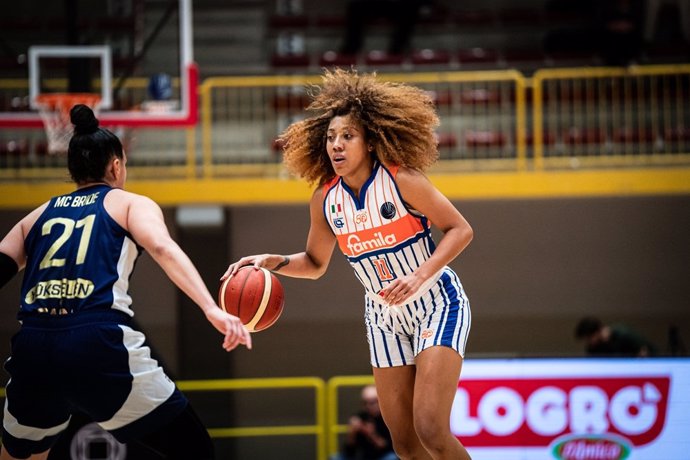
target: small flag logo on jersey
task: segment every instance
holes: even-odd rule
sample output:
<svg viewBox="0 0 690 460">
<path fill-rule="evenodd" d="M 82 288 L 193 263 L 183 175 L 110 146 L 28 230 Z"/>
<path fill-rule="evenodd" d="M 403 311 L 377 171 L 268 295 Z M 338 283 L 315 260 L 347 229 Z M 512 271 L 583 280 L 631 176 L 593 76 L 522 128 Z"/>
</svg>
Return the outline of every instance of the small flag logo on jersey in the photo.
<svg viewBox="0 0 690 460">
<path fill-rule="evenodd" d="M 344 227 L 344 220 L 342 215 L 342 207 L 340 203 L 336 204 L 332 204 L 330 207 L 330 211 L 332 215 L 332 222 L 336 228 L 340 229 Z"/>
</svg>

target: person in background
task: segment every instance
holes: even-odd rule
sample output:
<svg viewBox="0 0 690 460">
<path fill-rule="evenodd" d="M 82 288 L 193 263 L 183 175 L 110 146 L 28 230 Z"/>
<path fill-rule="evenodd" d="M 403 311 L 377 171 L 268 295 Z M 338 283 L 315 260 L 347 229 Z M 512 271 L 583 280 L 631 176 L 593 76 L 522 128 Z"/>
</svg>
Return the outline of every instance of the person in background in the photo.
<svg viewBox="0 0 690 460">
<path fill-rule="evenodd" d="M 74 413 L 81 412 L 121 442 L 142 444 L 155 459 L 206 460 L 214 458 L 213 443 L 188 401 L 153 358 L 141 332 L 133 328 L 132 299 L 128 292 L 129 280 L 142 249 L 146 250 L 172 281 L 200 307 L 206 318 L 223 336 L 222 347 L 228 352 L 242 343 L 251 349 L 251 337 L 239 318 L 220 310 L 191 261 L 169 234 L 161 209 L 153 200 L 124 190 L 127 174 L 127 158 L 119 139 L 107 129 L 101 128 L 91 108 L 77 104 L 69 112 L 75 131 L 69 143 L 67 165 L 77 190 L 50 199 L 19 221 L 0 242 L 0 289 L 20 271 L 24 270 L 18 317 L 21 327 L 12 340 L 10 357 L 4 365 L 10 377 L 6 392 L 0 459 L 46 459 L 57 438 L 66 430 Z"/>
<path fill-rule="evenodd" d="M 422 7 L 429 0 L 352 0 L 348 3 L 347 10 L 344 42 L 340 52 L 349 55 L 354 55 L 361 51 L 364 43 L 366 26 L 375 20 L 385 18 L 391 21 L 391 31 L 387 51 L 388 55 L 400 55 L 408 51 L 413 33 Z"/>
<path fill-rule="evenodd" d="M 622 325 L 608 325 L 602 322 L 599 318 L 589 316 L 581 319 L 578 323 L 575 329 L 575 338 L 585 342 L 585 352 L 590 356 L 633 357 L 643 357 L 654 356 L 657 352 L 656 347 L 650 342 L 643 337 Z"/>
<path fill-rule="evenodd" d="M 660 28 L 660 12 L 664 6 L 670 6 L 675 7 L 675 18 L 679 24 L 680 30 L 686 46 L 690 46 L 690 1 L 686 0 L 645 0 L 644 23 L 644 39 L 646 43 L 653 43 Z"/>
<path fill-rule="evenodd" d="M 596 2 L 594 18 L 599 28 L 599 53 L 605 65 L 616 66 L 625 66 L 634 64 L 639 60 L 643 45 L 643 19 L 644 15 L 643 0 L 607 0 Z"/>
<path fill-rule="evenodd" d="M 374 385 L 366 385 L 361 392 L 361 402 L 364 408 L 354 416 L 350 417 L 345 441 L 341 453 L 330 458 L 332 460 L 398 460 L 393 450 L 391 436 L 381 414 L 376 388 Z"/>
</svg>

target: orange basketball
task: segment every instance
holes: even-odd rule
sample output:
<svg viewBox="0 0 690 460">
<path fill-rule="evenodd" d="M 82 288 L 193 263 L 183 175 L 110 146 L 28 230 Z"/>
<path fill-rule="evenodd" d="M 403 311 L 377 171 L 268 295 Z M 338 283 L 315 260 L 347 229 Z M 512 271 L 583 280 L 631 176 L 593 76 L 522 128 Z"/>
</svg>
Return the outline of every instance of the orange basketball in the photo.
<svg viewBox="0 0 690 460">
<path fill-rule="evenodd" d="M 238 317 L 251 333 L 264 330 L 273 325 L 282 313 L 284 305 L 284 291 L 282 285 L 276 276 L 268 270 L 263 268 L 256 269 L 252 266 L 245 266 L 240 268 L 236 274 L 227 278 L 221 285 L 219 292 L 219 306 L 229 313 Z"/>
</svg>

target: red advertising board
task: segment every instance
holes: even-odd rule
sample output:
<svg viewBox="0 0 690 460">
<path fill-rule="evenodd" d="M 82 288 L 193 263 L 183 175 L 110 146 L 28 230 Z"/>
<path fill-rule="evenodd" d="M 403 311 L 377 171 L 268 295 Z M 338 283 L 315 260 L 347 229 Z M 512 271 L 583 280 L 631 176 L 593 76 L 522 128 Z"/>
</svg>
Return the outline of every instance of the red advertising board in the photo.
<svg viewBox="0 0 690 460">
<path fill-rule="evenodd" d="M 690 460 L 690 359 L 545 359 L 477 360 L 467 359 L 456 395 L 451 416 L 451 429 L 469 450 L 475 460 L 535 460 L 539 459 L 560 460 Z"/>
</svg>

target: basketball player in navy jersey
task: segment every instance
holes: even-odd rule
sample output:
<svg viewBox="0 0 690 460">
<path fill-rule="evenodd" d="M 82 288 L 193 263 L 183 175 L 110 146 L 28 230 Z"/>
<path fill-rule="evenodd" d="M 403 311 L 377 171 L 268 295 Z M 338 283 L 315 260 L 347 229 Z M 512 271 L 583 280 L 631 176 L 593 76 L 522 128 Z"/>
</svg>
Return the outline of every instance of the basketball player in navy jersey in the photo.
<svg viewBox="0 0 690 460">
<path fill-rule="evenodd" d="M 0 288 L 23 268 L 24 272 L 18 317 L 22 326 L 12 340 L 11 356 L 4 365 L 10 376 L 6 391 L 0 459 L 26 458 L 45 459 L 57 437 L 68 426 L 73 410 L 84 413 L 123 443 L 142 443 L 151 453 L 151 458 L 172 459 L 213 459 L 213 446 L 206 430 L 183 395 L 151 356 L 142 333 L 130 326 L 132 300 L 128 293 L 129 279 L 142 248 L 148 252 L 173 282 L 201 308 L 207 319 L 223 336 L 222 348 L 229 351 L 241 344 L 251 348 L 251 336 L 237 317 L 227 314 L 218 307 L 191 261 L 169 235 L 160 207 L 147 197 L 124 191 L 126 176 L 126 157 L 119 139 L 108 130 L 100 128 L 90 108 L 79 104 L 70 111 L 75 130 L 68 149 L 68 169 L 77 188 L 74 192 L 53 198 L 27 215 L 0 242 Z"/>
<path fill-rule="evenodd" d="M 414 86 L 378 81 L 374 75 L 361 75 L 354 71 L 337 70 L 325 73 L 323 86 L 308 109 L 316 115 L 293 124 L 283 133 L 284 161 L 289 170 L 311 183 L 318 183 L 310 203 L 311 223 L 305 251 L 287 256 L 271 254 L 247 256 L 230 265 L 222 279 L 235 273 L 241 266 L 250 264 L 271 269 L 287 276 L 316 279 L 325 272 L 336 244 L 345 255 L 365 289 L 365 317 L 372 367 L 383 417 L 390 430 L 396 454 L 403 459 L 467 460 L 470 455 L 450 430 L 450 412 L 457 388 L 471 321 L 469 302 L 458 277 L 447 265 L 465 249 L 473 237 L 472 228 L 452 203 L 435 188 L 422 171 L 436 161 L 438 155 L 435 129 L 439 121 L 432 101 L 426 93 Z M 431 222 L 444 233 L 437 246 L 431 238 Z"/>
</svg>

